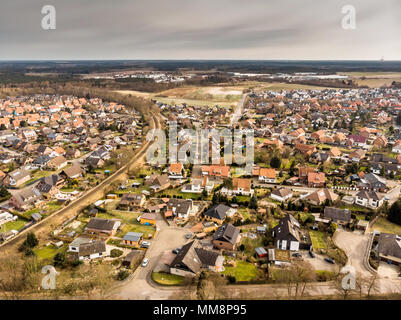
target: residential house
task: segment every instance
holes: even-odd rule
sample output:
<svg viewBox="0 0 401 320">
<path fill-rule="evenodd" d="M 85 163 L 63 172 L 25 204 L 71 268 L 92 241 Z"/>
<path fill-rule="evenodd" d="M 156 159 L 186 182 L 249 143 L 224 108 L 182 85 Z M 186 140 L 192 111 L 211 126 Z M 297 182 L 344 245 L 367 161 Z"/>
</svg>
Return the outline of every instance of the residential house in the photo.
<svg viewBox="0 0 401 320">
<path fill-rule="evenodd" d="M 150 188 L 156 192 L 162 191 L 170 186 L 170 184 L 168 176 L 164 174 L 165 175 L 161 175 L 153 174 L 145 183 L 145 184 L 150 186 Z"/>
<path fill-rule="evenodd" d="M 275 169 L 269 168 L 261 168 L 260 167 L 258 180 L 267 183 L 275 183 L 277 182 L 276 177 L 277 173 Z"/>
<path fill-rule="evenodd" d="M 355 198 L 355 203 L 357 204 L 365 207 L 378 208 L 383 204 L 383 196 L 382 196 L 377 193 L 373 191 L 369 191 L 363 190 L 359 192 L 358 192 Z"/>
<path fill-rule="evenodd" d="M 370 190 L 384 192 L 386 188 L 387 184 L 386 180 L 382 177 L 380 177 L 373 173 L 367 173 L 362 176 L 357 186 L 361 190 Z"/>
<path fill-rule="evenodd" d="M 251 187 L 252 181 L 251 179 L 239 178 L 234 178 L 232 182 L 233 186 L 232 193 L 238 195 L 251 195 L 253 194 L 253 190 Z"/>
<path fill-rule="evenodd" d="M 22 168 L 21 168 L 8 173 L 6 177 L 4 177 L 3 184 L 7 187 L 14 187 L 14 188 L 18 187 L 31 179 L 30 172 Z"/>
<path fill-rule="evenodd" d="M 270 195 L 271 198 L 278 201 L 283 202 L 284 202 L 289 199 L 292 198 L 293 194 L 292 190 L 288 188 L 282 187 L 281 187 L 272 191 L 272 192 Z"/>
<path fill-rule="evenodd" d="M 307 179 L 308 183 L 308 187 L 312 187 L 314 188 L 319 187 L 317 188 L 324 187 L 325 183 L 325 174 L 322 172 L 308 172 L 308 176 Z"/>
<path fill-rule="evenodd" d="M 82 176 L 83 175 L 83 171 L 80 165 L 74 165 L 70 167 L 63 170 L 60 174 L 62 176 L 69 179 L 76 179 Z"/>
<path fill-rule="evenodd" d="M 18 210 L 22 211 L 27 209 L 32 206 L 39 200 L 41 196 L 39 191 L 35 188 L 31 187 L 27 187 L 17 193 L 16 193 L 9 199 L 9 203 L 13 206 Z"/>
<path fill-rule="evenodd" d="M 113 219 L 91 218 L 87 225 L 86 224 L 85 230 L 87 233 L 100 235 L 101 236 L 113 236 L 121 225 L 121 221 L 119 220 Z"/>
<path fill-rule="evenodd" d="M 103 241 L 95 241 L 87 243 L 82 243 L 79 247 L 79 251 L 74 254 L 74 256 L 80 260 L 90 260 L 98 258 L 104 257 L 106 253 L 106 243 Z"/>
<path fill-rule="evenodd" d="M 345 225 L 347 225 L 351 220 L 351 214 L 349 210 L 347 209 L 343 209 L 332 207 L 325 207 L 324 212 L 319 216 L 323 219 L 326 219 L 338 224 Z"/>
<path fill-rule="evenodd" d="M 234 214 L 235 210 L 232 208 L 223 204 L 216 204 L 204 213 L 204 215 L 207 221 L 208 220 L 213 221 L 219 224 L 222 224 L 227 216 L 231 216 Z"/>
<path fill-rule="evenodd" d="M 206 166 L 201 166 L 202 175 L 205 176 L 205 175 L 210 176 L 225 178 L 229 177 L 230 175 L 230 168 L 229 166 L 219 165 L 207 165 L 209 166 L 204 165 Z"/>
<path fill-rule="evenodd" d="M 272 235 L 274 240 L 274 244 L 277 249 L 294 251 L 298 251 L 300 248 L 301 237 L 300 236 L 300 226 L 298 221 L 291 215 L 287 214 L 284 218 L 280 219 L 278 225 L 272 229 Z"/>
<path fill-rule="evenodd" d="M 203 270 L 206 270 L 218 272 L 223 271 L 223 267 L 224 257 L 217 253 L 212 251 L 208 250 L 202 248 L 197 240 L 194 240 L 184 245 L 169 265 L 169 270 L 171 274 L 183 276 L 187 276 L 192 277 L 198 274 Z"/>
<path fill-rule="evenodd" d="M 311 204 L 315 205 L 319 205 L 323 204 L 327 201 L 334 202 L 340 197 L 332 191 L 326 188 L 322 188 L 315 191 L 309 194 L 305 197 L 305 200 L 309 201 Z"/>
<path fill-rule="evenodd" d="M 60 175 L 56 174 L 52 174 L 52 175 L 41 178 L 36 186 L 36 187 L 39 191 L 41 194 L 45 194 L 46 196 L 51 197 L 55 195 L 59 192 L 59 188 L 64 182 L 65 181 Z"/>
<path fill-rule="evenodd" d="M 183 174 L 184 170 L 183 168 L 183 164 L 181 163 L 172 163 L 174 164 L 170 164 L 169 171 L 169 178 L 176 179 L 181 179 L 184 177 Z"/>
<path fill-rule="evenodd" d="M 229 222 L 228 224 L 224 224 L 219 227 L 213 236 L 213 246 L 218 249 L 222 249 L 231 251 L 235 249 L 236 244 L 238 243 L 240 239 L 239 234 L 239 229 L 238 229 L 231 224 Z"/>
<path fill-rule="evenodd" d="M 360 149 L 359 149 L 357 150 L 356 150 L 349 155 L 349 158 L 354 162 L 360 162 L 364 157 L 365 159 L 366 152 L 364 150 Z"/>
<path fill-rule="evenodd" d="M 64 156 L 60 155 L 50 160 L 47 164 L 47 168 L 51 170 L 58 170 L 64 167 L 68 164 L 67 160 Z"/>
<path fill-rule="evenodd" d="M 176 217 L 180 219 L 188 219 L 191 214 L 193 211 L 193 203 L 192 199 L 184 199 L 186 200 L 180 199 L 178 199 L 170 198 L 167 204 L 167 211 L 171 211 L 174 217 Z"/>
<path fill-rule="evenodd" d="M 401 267 L 401 235 L 382 233 L 379 237 L 377 246 L 375 250 L 380 260 L 385 262 L 388 264 L 393 264 Z"/>
<path fill-rule="evenodd" d="M 143 207 L 146 201 L 146 197 L 144 194 L 124 193 L 118 206 L 119 210 L 125 210 L 132 211 L 140 208 Z"/>
</svg>

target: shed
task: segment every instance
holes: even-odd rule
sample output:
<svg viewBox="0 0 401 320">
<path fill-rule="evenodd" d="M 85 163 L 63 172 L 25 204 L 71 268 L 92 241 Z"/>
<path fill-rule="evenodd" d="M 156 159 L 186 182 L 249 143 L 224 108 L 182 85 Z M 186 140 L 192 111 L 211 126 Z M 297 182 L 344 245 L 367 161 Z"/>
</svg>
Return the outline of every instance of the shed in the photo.
<svg viewBox="0 0 401 320">
<path fill-rule="evenodd" d="M 141 250 L 133 250 L 127 254 L 122 263 L 123 266 L 129 268 L 135 265 L 136 262 L 141 260 L 143 253 Z"/>
<path fill-rule="evenodd" d="M 255 249 L 256 253 L 257 254 L 259 258 L 266 257 L 267 257 L 268 254 L 266 250 L 262 247 L 259 247 Z"/>
</svg>

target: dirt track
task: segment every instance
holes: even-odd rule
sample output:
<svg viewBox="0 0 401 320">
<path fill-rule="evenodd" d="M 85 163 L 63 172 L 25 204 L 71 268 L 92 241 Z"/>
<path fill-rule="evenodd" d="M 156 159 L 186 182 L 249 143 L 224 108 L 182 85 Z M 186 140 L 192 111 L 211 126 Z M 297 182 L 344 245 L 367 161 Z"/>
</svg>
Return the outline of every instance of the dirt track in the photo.
<svg viewBox="0 0 401 320">
<path fill-rule="evenodd" d="M 30 232 L 34 232 L 38 238 L 48 235 L 51 230 L 59 225 L 63 222 L 73 217 L 81 210 L 90 204 L 103 197 L 107 189 L 112 183 L 125 181 L 127 179 L 129 170 L 130 170 L 143 164 L 150 142 L 146 142 L 138 151 L 137 156 L 135 157 L 128 163 L 98 185 L 84 193 L 81 197 L 73 201 L 67 206 L 55 212 L 38 223 L 23 231 L 13 238 L 5 242 L 0 245 L 0 252 L 4 253 L 12 251 L 23 241 L 26 233 Z M 153 117 L 150 126 L 152 129 L 161 127 L 160 117 L 152 113 Z"/>
</svg>

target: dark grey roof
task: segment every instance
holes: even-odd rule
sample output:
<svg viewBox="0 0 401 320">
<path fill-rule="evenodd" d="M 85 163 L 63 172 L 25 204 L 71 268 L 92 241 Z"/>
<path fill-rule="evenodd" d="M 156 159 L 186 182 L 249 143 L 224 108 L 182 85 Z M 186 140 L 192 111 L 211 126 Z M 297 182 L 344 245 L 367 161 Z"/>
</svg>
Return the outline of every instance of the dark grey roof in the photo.
<svg viewBox="0 0 401 320">
<path fill-rule="evenodd" d="M 97 253 L 101 253 L 106 252 L 106 246 L 105 242 L 101 241 L 95 241 L 91 243 L 85 243 L 80 245 L 79 248 L 79 256 L 86 256 Z"/>
<path fill-rule="evenodd" d="M 298 227 L 299 229 L 299 223 L 292 215 L 288 214 L 285 217 L 280 220 L 277 226 L 273 228 L 275 241 L 276 240 L 288 240 L 292 239 L 295 240 L 300 241 L 300 237 Z"/>
<path fill-rule="evenodd" d="M 103 230 L 107 230 L 111 231 L 117 221 L 116 220 L 112 220 L 99 218 L 92 218 L 87 225 L 86 228 L 93 229 Z"/>
<path fill-rule="evenodd" d="M 218 204 L 213 206 L 207 211 L 205 213 L 206 216 L 210 216 L 209 217 L 218 219 L 223 220 L 225 219 L 227 211 L 231 208 L 227 206 L 222 204 Z"/>
<path fill-rule="evenodd" d="M 397 235 L 393 234 L 380 234 L 378 244 L 378 253 L 383 255 L 395 257 L 399 259 L 401 259 L 401 237 Z"/>
<path fill-rule="evenodd" d="M 349 211 L 350 210 L 344 210 L 339 208 L 331 207 L 325 207 L 322 217 L 326 219 L 338 220 L 347 221 L 349 222 L 351 219 L 351 215 Z"/>
<path fill-rule="evenodd" d="M 231 224 L 229 223 L 223 225 L 219 227 L 213 236 L 213 240 L 216 240 L 228 242 L 232 244 L 235 244 L 237 240 L 239 234 L 239 230 Z"/>
<path fill-rule="evenodd" d="M 140 240 L 143 235 L 143 233 L 132 232 L 128 232 L 123 238 L 123 240 L 131 241 L 136 242 L 138 242 Z"/>
</svg>

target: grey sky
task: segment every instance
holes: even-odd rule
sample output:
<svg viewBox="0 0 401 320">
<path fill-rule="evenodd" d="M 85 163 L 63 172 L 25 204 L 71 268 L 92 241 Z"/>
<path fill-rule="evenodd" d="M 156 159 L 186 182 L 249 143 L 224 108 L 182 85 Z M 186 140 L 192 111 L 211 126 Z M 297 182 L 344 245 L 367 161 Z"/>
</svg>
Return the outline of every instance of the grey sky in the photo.
<svg viewBox="0 0 401 320">
<path fill-rule="evenodd" d="M 379 60 L 382 56 L 387 60 L 401 60 L 401 0 L 395 0 L 195 0 L 24 0 L 0 0 L 0 59 L 178 59 L 328 59 Z M 49 4 L 54 5 L 57 13 L 57 30 L 44 31 L 41 27 L 41 7 Z M 341 29 L 342 5 L 353 4 L 356 9 L 356 30 L 345 30 Z"/>
</svg>

